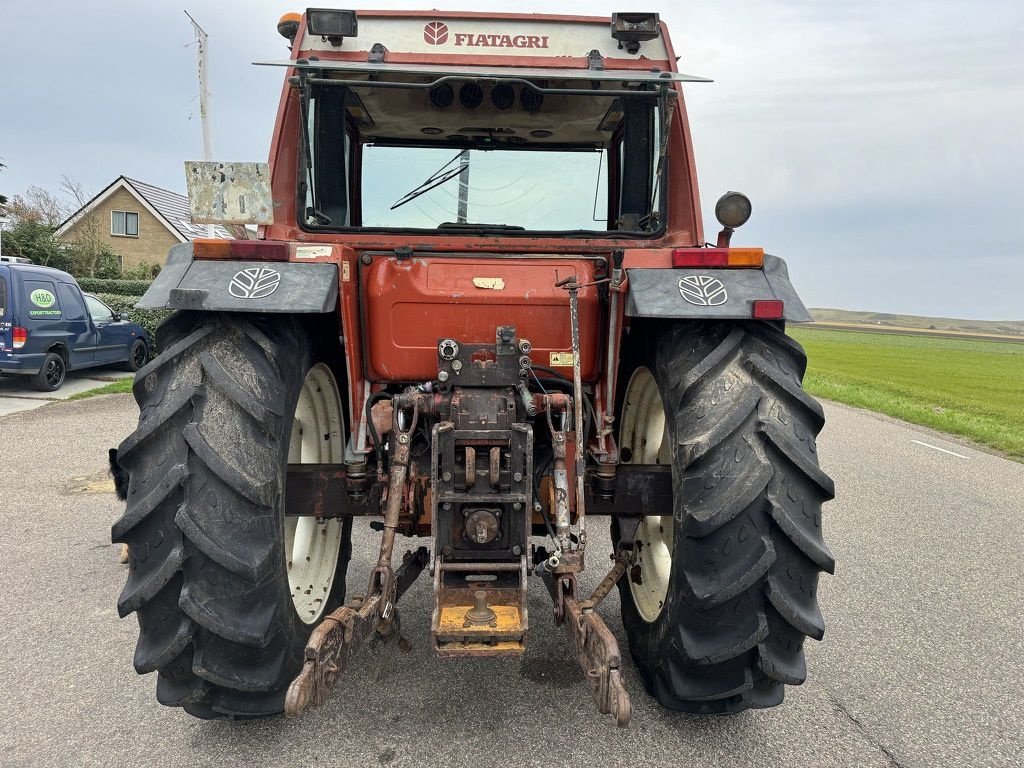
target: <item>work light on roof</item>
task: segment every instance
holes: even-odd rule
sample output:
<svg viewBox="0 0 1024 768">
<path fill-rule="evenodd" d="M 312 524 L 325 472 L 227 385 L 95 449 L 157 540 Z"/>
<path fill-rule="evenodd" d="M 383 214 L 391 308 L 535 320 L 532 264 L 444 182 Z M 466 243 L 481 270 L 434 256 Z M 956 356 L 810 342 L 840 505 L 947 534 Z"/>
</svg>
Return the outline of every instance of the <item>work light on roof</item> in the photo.
<svg viewBox="0 0 1024 768">
<path fill-rule="evenodd" d="M 340 46 L 345 37 L 353 38 L 357 36 L 358 28 L 357 16 L 355 10 L 344 10 L 309 8 L 306 12 L 306 21 L 308 34 L 321 36 L 335 46 Z"/>
<path fill-rule="evenodd" d="M 277 28 L 279 33 L 288 40 L 290 44 L 293 43 L 301 22 L 301 14 L 291 12 L 283 14 L 278 23 Z"/>
<path fill-rule="evenodd" d="M 744 224 L 750 217 L 752 210 L 752 204 L 747 196 L 739 192 L 729 191 L 716 202 L 715 213 L 716 217 L 723 226 L 717 240 L 717 246 L 721 248 L 728 247 L 734 230 Z"/>
<path fill-rule="evenodd" d="M 735 229 L 745 224 L 750 217 L 752 210 L 752 206 L 748 197 L 741 192 L 729 191 L 717 201 L 715 209 L 716 217 L 723 226 Z"/>
<path fill-rule="evenodd" d="M 629 54 L 636 54 L 639 50 L 641 42 L 655 39 L 660 36 L 659 14 L 655 13 L 614 13 L 611 19 L 611 34 L 614 39 L 618 40 L 620 49 L 624 47 Z"/>
</svg>

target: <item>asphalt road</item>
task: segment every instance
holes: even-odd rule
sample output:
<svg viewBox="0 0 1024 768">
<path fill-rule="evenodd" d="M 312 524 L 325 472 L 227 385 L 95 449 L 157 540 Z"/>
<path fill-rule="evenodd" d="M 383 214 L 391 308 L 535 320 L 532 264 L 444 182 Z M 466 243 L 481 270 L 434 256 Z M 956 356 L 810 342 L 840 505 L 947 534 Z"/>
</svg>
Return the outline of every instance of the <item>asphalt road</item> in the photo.
<svg viewBox="0 0 1024 768">
<path fill-rule="evenodd" d="M 1024 600 L 1024 467 L 904 424 L 841 406 L 827 406 L 829 422 L 819 446 L 823 464 L 835 476 L 839 497 L 827 507 L 826 532 L 839 563 L 837 576 L 824 579 L 820 594 L 829 629 L 823 643 L 809 643 L 810 679 L 778 708 L 726 718 L 681 716 L 662 710 L 644 693 L 632 665 L 625 670 L 635 709 L 631 728 L 619 731 L 593 711 L 588 690 L 566 646 L 564 630 L 553 627 L 540 581 L 531 588 L 531 644 L 522 662 L 435 660 L 427 643 L 431 588 L 424 578 L 402 600 L 403 626 L 415 650 L 397 659 L 382 682 L 367 656 L 360 656 L 327 706 L 296 721 L 202 722 L 156 704 L 153 677 L 139 678 L 130 667 L 137 629 L 133 618 L 118 620 L 114 604 L 125 577 L 108 531 L 119 510 L 105 483 L 105 451 L 131 430 L 136 415 L 129 395 L 62 403 L 0 418 L 0 639 L 0 766 L 474 766 L 508 765 L 581 766 L 1019 766 L 1024 764 Z M 358 529 L 352 583 L 363 584 L 375 549 L 365 523 Z M 591 588 L 601 577 L 607 541 L 592 524 L 592 566 L 583 585 Z M 615 593 L 599 609 L 622 643 Z"/>
</svg>

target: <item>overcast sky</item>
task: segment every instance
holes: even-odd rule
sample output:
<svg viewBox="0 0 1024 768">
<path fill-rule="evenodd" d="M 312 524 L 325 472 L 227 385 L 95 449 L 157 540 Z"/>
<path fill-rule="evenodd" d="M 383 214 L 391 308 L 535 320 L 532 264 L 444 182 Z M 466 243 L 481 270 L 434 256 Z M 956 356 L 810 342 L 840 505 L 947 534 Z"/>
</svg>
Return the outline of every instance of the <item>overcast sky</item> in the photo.
<svg viewBox="0 0 1024 768">
<path fill-rule="evenodd" d="M 683 71 L 715 78 L 716 83 L 687 86 L 686 99 L 694 137 L 708 240 L 714 235 L 713 201 L 727 189 L 742 190 L 753 199 L 754 217 L 733 239 L 736 244 L 759 245 L 788 260 L 795 284 L 811 306 L 992 319 L 1024 320 L 1024 90 L 1024 4 L 1018 0 L 880 2 L 876 0 L 745 2 L 737 0 L 676 0 L 645 5 L 667 19 Z M 9 167 L 0 173 L 0 191 L 12 196 L 32 184 L 56 190 L 64 173 L 96 192 L 121 174 L 184 192 L 183 161 L 202 157 L 192 33 L 182 8 L 188 7 L 210 34 L 213 141 L 217 160 L 266 160 L 280 90 L 281 70 L 250 66 L 251 61 L 286 57 L 286 46 L 275 30 L 279 14 L 304 7 L 266 0 L 104 2 L 0 0 L 0 157 Z M 601 14 L 636 8 L 630 3 L 516 0 L 493 9 Z M 452 0 L 444 8 L 485 10 L 487 3 Z M 433 4 L 373 1 L 371 7 L 414 8 Z"/>
</svg>

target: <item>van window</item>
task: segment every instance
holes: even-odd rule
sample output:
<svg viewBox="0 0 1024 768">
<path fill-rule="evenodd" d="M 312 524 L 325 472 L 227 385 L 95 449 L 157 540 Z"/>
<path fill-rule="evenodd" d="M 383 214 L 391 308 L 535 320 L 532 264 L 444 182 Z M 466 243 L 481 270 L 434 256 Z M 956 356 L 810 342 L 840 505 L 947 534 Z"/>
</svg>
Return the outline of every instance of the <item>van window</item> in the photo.
<svg viewBox="0 0 1024 768">
<path fill-rule="evenodd" d="M 113 312 L 108 306 L 92 296 L 86 296 L 86 301 L 88 305 L 90 314 L 94 322 L 99 325 L 113 322 Z"/>
<path fill-rule="evenodd" d="M 61 315 L 61 310 L 54 285 L 52 281 L 24 280 L 23 287 L 29 319 L 59 319 Z"/>
<path fill-rule="evenodd" d="M 80 291 L 76 286 L 66 283 L 62 283 L 58 285 L 60 299 L 63 306 L 65 319 L 69 321 L 77 321 L 84 320 L 86 316 L 86 309 Z"/>
<path fill-rule="evenodd" d="M 2 277 L 0 277 L 0 318 L 6 316 L 7 312 L 7 289 L 6 280 Z"/>
</svg>

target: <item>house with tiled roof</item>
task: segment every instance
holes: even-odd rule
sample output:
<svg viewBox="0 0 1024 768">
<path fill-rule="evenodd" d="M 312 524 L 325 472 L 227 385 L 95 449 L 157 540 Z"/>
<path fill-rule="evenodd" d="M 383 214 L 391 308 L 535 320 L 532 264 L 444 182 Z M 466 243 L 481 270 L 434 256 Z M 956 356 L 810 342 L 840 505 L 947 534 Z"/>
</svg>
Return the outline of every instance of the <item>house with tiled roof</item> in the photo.
<svg viewBox="0 0 1024 768">
<path fill-rule="evenodd" d="M 184 195 L 121 175 L 59 226 L 55 234 L 62 242 L 72 243 L 81 240 L 85 228 L 120 259 L 122 268 L 130 269 L 143 265 L 164 265 L 169 249 L 175 244 L 190 241 L 198 237 L 209 237 L 207 225 L 191 223 L 188 198 Z M 213 236 L 219 238 L 232 238 L 232 233 L 224 227 L 213 226 Z"/>
</svg>

